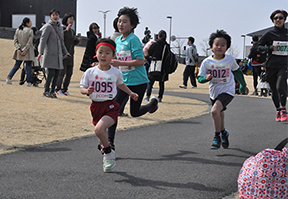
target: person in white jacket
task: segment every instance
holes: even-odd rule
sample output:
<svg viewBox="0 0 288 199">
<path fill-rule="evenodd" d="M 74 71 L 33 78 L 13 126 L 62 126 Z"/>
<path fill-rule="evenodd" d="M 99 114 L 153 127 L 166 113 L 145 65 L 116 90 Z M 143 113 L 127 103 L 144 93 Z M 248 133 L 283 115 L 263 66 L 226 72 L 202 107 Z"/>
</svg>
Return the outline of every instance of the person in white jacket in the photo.
<svg viewBox="0 0 288 199">
<path fill-rule="evenodd" d="M 182 85 L 178 87 L 186 89 L 187 87 L 188 78 L 190 77 L 191 85 L 192 83 L 192 88 L 196 88 L 197 87 L 195 75 L 195 71 L 197 60 L 197 50 L 195 45 L 194 44 L 195 39 L 194 38 L 190 36 L 188 39 L 188 43 L 187 41 L 188 47 L 186 57 L 186 65 L 185 69 L 183 73 L 183 85 Z"/>
</svg>

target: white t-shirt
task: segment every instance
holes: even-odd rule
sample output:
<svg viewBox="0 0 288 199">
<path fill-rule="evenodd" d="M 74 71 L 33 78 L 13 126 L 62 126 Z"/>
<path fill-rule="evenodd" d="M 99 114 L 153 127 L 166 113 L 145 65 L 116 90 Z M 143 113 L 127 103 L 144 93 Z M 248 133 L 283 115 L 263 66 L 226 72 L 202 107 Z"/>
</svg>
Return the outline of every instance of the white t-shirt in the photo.
<svg viewBox="0 0 288 199">
<path fill-rule="evenodd" d="M 83 75 L 80 82 L 80 87 L 89 88 L 87 87 L 92 86 L 94 87 L 94 91 L 93 93 L 89 95 L 90 99 L 94 101 L 100 102 L 114 99 L 117 93 L 117 86 L 123 84 L 123 80 L 122 73 L 116 68 L 112 66 L 111 65 L 109 70 L 105 71 L 99 69 L 97 64 L 97 66 L 87 69 Z"/>
<path fill-rule="evenodd" d="M 234 96 L 235 92 L 235 84 L 234 77 L 232 71 L 236 71 L 239 67 L 235 59 L 232 55 L 225 55 L 224 59 L 219 60 L 215 59 L 211 56 L 210 56 L 203 61 L 200 68 L 198 75 L 201 76 L 205 76 L 210 73 L 213 77 L 209 82 L 210 99 L 215 100 L 219 94 L 224 93 L 230 94 L 230 95 Z"/>
</svg>

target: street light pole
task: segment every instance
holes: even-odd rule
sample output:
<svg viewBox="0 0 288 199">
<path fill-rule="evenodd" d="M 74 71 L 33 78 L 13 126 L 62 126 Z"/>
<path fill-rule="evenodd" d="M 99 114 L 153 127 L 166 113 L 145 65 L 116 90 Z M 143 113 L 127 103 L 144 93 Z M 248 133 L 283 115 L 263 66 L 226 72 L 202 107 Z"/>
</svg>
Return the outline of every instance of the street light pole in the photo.
<svg viewBox="0 0 288 199">
<path fill-rule="evenodd" d="M 102 10 L 98 11 L 103 13 L 104 21 L 104 39 L 106 36 L 106 15 L 109 11 L 110 13 L 110 10 L 104 11 L 100 11 Z"/>
<path fill-rule="evenodd" d="M 169 39 L 169 45 L 171 45 L 171 34 L 172 20 L 172 16 L 167 16 L 167 17 L 170 21 L 170 26 Z"/>
<path fill-rule="evenodd" d="M 246 52 L 245 53 L 246 50 L 245 45 L 245 41 L 246 35 L 242 35 L 240 36 L 244 38 L 243 47 L 243 60 L 244 60 Z"/>
</svg>

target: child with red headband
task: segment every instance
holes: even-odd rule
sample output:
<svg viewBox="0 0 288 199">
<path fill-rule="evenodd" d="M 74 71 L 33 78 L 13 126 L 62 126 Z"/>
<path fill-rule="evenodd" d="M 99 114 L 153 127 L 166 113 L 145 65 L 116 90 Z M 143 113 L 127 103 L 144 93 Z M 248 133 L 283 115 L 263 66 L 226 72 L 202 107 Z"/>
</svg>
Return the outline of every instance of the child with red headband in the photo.
<svg viewBox="0 0 288 199">
<path fill-rule="evenodd" d="M 99 64 L 91 68 L 87 69 L 85 73 L 84 73 L 80 82 L 80 90 L 81 94 L 89 96 L 92 101 L 90 108 L 91 113 L 93 118 L 93 123 L 95 127 L 94 131 L 99 140 L 103 155 L 103 171 L 108 172 L 113 169 L 116 164 L 115 159 L 115 154 L 114 150 L 111 150 L 111 147 L 108 141 L 107 129 L 114 124 L 117 120 L 118 115 L 120 108 L 120 106 L 114 99 L 117 93 L 117 87 L 118 87 L 129 95 L 133 100 L 138 101 L 138 95 L 132 91 L 124 84 L 122 74 L 116 67 L 110 66 L 110 62 L 115 56 L 115 51 L 116 45 L 113 40 L 104 38 L 99 40 L 96 45 L 96 56 L 99 62 Z"/>
</svg>

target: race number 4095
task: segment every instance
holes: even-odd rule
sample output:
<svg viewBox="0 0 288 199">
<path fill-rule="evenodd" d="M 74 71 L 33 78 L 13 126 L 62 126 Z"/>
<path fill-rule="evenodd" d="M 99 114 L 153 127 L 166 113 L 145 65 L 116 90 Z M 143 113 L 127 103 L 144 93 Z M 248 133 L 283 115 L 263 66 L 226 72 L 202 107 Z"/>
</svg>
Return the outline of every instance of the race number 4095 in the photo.
<svg viewBox="0 0 288 199">
<path fill-rule="evenodd" d="M 113 82 L 109 81 L 90 81 L 89 84 L 89 86 L 93 86 L 94 88 L 94 92 L 101 93 L 109 93 L 113 91 Z"/>
</svg>

